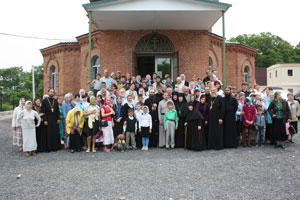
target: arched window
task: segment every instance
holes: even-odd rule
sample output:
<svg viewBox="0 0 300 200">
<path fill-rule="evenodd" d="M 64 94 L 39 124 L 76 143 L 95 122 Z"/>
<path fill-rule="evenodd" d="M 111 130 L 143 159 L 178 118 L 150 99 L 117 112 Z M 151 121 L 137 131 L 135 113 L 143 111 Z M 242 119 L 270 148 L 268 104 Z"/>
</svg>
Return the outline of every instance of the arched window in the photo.
<svg viewBox="0 0 300 200">
<path fill-rule="evenodd" d="M 50 68 L 50 75 L 49 80 L 50 78 L 49 84 L 50 82 L 50 88 L 56 90 L 56 71 L 55 66 L 52 65 Z"/>
<path fill-rule="evenodd" d="M 209 70 L 211 73 L 214 69 L 214 65 L 213 60 L 210 56 L 209 59 Z"/>
<path fill-rule="evenodd" d="M 250 70 L 249 66 L 246 65 L 244 69 L 244 82 L 248 83 L 249 85 L 250 81 Z"/>
<path fill-rule="evenodd" d="M 91 75 L 92 79 L 96 79 L 96 76 L 99 72 L 100 74 L 100 60 L 98 56 L 93 56 L 92 60 L 91 64 L 92 62 L 92 66 L 91 71 L 92 69 Z"/>
</svg>

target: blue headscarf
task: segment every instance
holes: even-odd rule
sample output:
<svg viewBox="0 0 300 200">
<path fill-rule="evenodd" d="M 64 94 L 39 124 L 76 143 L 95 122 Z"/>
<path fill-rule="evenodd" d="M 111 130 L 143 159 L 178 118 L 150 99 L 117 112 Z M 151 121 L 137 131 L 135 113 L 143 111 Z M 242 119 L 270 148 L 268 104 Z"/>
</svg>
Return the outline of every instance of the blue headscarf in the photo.
<svg viewBox="0 0 300 200">
<path fill-rule="evenodd" d="M 250 97 L 246 97 L 246 99 L 248 99 L 250 103 L 249 104 L 250 106 L 253 105 L 253 101 L 252 100 Z"/>
</svg>

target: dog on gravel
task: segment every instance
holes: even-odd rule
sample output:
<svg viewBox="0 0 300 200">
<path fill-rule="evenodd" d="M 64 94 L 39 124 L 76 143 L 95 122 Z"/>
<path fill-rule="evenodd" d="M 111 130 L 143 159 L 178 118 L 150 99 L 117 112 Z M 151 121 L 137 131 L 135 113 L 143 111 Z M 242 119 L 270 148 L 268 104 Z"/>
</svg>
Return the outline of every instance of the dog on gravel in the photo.
<svg viewBox="0 0 300 200">
<path fill-rule="evenodd" d="M 112 151 L 115 147 L 116 150 L 123 152 L 125 152 L 126 146 L 125 138 L 124 134 L 120 134 L 119 136 L 118 134 L 117 141 L 114 145 L 113 144 Z"/>
</svg>

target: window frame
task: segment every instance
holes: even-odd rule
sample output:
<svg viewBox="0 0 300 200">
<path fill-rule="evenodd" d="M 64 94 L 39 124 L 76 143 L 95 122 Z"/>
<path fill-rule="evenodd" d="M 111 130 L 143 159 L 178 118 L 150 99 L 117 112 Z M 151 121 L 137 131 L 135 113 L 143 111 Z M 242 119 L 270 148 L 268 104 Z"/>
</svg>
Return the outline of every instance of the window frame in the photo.
<svg viewBox="0 0 300 200">
<path fill-rule="evenodd" d="M 294 70 L 292 69 L 287 69 L 287 76 L 289 77 L 293 77 L 294 75 Z M 290 70 L 292 74 L 290 75 L 289 76 L 289 72 Z"/>
<path fill-rule="evenodd" d="M 56 71 L 56 67 L 53 65 L 50 66 L 49 75 L 49 83 L 50 89 L 54 89 L 55 92 L 56 90 L 56 74 L 57 76 Z"/>
</svg>

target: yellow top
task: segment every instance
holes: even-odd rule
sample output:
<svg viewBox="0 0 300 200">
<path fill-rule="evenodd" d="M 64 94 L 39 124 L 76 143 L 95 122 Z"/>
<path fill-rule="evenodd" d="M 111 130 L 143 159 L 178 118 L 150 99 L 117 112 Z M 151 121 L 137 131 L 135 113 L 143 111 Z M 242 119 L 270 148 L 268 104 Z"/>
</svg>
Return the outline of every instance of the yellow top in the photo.
<svg viewBox="0 0 300 200">
<path fill-rule="evenodd" d="M 74 108 L 68 112 L 66 119 L 66 131 L 69 135 L 71 131 L 71 129 L 74 125 L 75 117 L 75 113 L 74 109 L 76 108 Z M 80 114 L 79 118 L 78 127 L 82 129 L 83 128 L 84 124 L 84 114 L 82 110 L 80 110 Z M 82 132 L 82 131 L 81 129 L 81 131 L 80 136 Z"/>
</svg>

